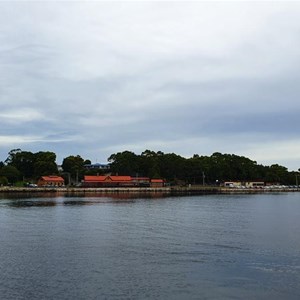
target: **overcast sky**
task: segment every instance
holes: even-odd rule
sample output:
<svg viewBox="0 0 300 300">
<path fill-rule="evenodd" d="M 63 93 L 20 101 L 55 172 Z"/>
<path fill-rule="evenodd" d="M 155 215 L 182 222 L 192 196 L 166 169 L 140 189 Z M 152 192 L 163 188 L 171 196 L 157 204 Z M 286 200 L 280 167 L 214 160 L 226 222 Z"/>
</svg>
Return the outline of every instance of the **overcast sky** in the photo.
<svg viewBox="0 0 300 300">
<path fill-rule="evenodd" d="M 57 155 L 57 162 L 61 163 L 64 157 L 78 154 L 95 162 L 106 163 L 110 154 L 126 150 L 139 154 L 146 149 L 190 157 L 194 154 L 209 155 L 215 152 L 243 155 L 265 165 L 278 163 L 292 170 L 300 169 L 300 2 L 87 2 L 22 2 L 0 2 L 0 161 L 6 159 L 9 151 L 14 148 L 20 148 L 25 151 L 54 151 Z"/>
</svg>

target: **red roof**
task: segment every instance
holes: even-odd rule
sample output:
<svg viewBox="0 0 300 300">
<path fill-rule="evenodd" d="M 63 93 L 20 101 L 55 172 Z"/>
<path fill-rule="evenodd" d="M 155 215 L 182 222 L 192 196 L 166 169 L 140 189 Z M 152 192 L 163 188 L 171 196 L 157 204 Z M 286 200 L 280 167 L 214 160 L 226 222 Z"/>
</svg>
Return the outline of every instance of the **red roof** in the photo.
<svg viewBox="0 0 300 300">
<path fill-rule="evenodd" d="M 84 181 L 87 182 L 131 182 L 132 179 L 131 176 L 84 176 Z"/>
<path fill-rule="evenodd" d="M 62 177 L 58 176 L 43 176 L 40 178 L 44 181 L 59 182 L 64 182 L 64 179 Z"/>
<path fill-rule="evenodd" d="M 151 183 L 162 183 L 165 181 L 162 179 L 151 179 Z"/>
</svg>

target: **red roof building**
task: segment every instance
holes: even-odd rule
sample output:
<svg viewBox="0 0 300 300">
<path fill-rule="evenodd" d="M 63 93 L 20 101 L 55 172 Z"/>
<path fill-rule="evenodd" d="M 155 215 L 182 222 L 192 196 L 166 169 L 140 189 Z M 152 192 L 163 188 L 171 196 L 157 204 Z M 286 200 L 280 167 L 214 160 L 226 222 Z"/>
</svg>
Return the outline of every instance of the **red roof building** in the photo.
<svg viewBox="0 0 300 300">
<path fill-rule="evenodd" d="M 150 183 L 151 187 L 163 187 L 165 185 L 165 181 L 162 179 L 151 179 Z"/>
<path fill-rule="evenodd" d="M 165 185 L 165 181 L 162 179 L 151 179 L 147 177 L 142 177 L 120 176 L 101 176 L 103 175 L 92 176 L 86 175 L 85 177 L 84 175 L 84 180 L 82 182 L 82 186 L 85 187 L 151 187 L 162 187 Z"/>
<path fill-rule="evenodd" d="M 49 175 L 51 176 L 43 176 L 39 179 L 37 184 L 39 187 L 50 186 L 56 187 L 60 186 L 64 186 L 64 179 L 62 177 L 53 175 Z"/>
<path fill-rule="evenodd" d="M 83 185 L 86 187 L 108 187 L 127 186 L 133 186 L 133 184 L 131 176 L 90 176 L 86 175 L 88 176 L 84 176 Z"/>
</svg>

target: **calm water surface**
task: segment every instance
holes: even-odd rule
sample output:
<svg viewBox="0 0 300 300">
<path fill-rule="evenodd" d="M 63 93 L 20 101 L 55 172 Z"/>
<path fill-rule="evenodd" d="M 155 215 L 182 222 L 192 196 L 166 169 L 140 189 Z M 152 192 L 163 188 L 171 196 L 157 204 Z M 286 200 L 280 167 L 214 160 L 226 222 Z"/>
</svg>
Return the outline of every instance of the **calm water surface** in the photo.
<svg viewBox="0 0 300 300">
<path fill-rule="evenodd" d="M 183 197 L 122 199 L 105 197 L 58 197 L 10 198 L 0 195 L 0 299 L 189 299 L 300 299 L 300 193 L 287 193 L 287 194 L 202 196 Z"/>
</svg>

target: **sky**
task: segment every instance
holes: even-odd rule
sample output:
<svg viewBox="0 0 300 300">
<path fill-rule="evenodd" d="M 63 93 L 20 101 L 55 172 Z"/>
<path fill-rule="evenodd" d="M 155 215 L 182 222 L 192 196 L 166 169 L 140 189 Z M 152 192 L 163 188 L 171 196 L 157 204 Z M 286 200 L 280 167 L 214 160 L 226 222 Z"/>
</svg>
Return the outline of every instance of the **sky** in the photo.
<svg viewBox="0 0 300 300">
<path fill-rule="evenodd" d="M 6 159 L 10 150 L 16 148 L 31 152 L 52 151 L 56 153 L 59 165 L 68 155 L 79 155 L 94 162 L 105 163 L 111 154 L 127 150 L 139 154 L 147 149 L 191 157 L 195 154 L 208 155 L 218 152 L 245 156 L 264 165 L 281 164 L 291 171 L 300 169 L 300 51 L 300 2 L 266 2 L 250 1 L 192 2 L 152 1 L 148 2 L 48 1 L 0 2 L 0 161 Z"/>
</svg>

